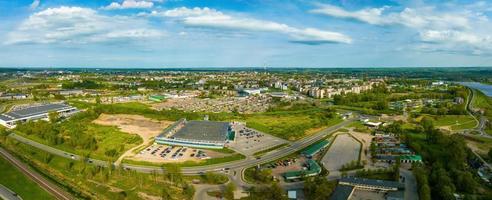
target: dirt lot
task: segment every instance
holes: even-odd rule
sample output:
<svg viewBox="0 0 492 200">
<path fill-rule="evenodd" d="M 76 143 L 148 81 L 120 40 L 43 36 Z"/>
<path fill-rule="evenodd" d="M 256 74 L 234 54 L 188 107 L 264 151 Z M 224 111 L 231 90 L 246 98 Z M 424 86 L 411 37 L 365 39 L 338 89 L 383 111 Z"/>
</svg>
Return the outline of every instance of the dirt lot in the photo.
<svg viewBox="0 0 492 200">
<path fill-rule="evenodd" d="M 349 135 L 347 133 L 338 135 L 333 143 L 321 161 L 325 168 L 330 172 L 330 176 L 339 176 L 339 170 L 343 165 L 348 163 L 354 160 L 358 160 L 359 156 L 359 151 L 361 147 L 360 143 Z"/>
<path fill-rule="evenodd" d="M 126 132 L 132 134 L 136 134 L 143 138 L 144 141 L 159 134 L 162 130 L 174 122 L 168 121 L 159 121 L 151 119 L 138 115 L 117 114 L 115 115 L 101 114 L 98 119 L 94 120 L 93 123 L 109 126 L 114 126 L 118 127 L 121 131 Z"/>
<path fill-rule="evenodd" d="M 111 126 L 115 126 L 119 128 L 123 132 L 140 135 L 139 136 L 143 139 L 143 143 L 129 150 L 122 155 L 116 162 L 118 165 L 124 157 L 134 155 L 133 150 L 140 148 L 144 145 L 148 145 L 149 141 L 154 137 L 158 135 L 162 130 L 172 124 L 174 122 L 168 121 L 159 121 L 147 118 L 139 115 L 117 114 L 115 115 L 101 114 L 98 119 L 94 120 L 93 123 L 101 125 Z"/>
</svg>

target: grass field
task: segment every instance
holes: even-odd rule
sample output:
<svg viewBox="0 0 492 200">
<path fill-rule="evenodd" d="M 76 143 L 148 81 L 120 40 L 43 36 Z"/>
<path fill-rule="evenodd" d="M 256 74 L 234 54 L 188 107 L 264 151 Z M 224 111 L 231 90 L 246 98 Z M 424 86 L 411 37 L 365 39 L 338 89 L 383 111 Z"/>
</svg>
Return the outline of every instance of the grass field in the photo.
<svg viewBox="0 0 492 200">
<path fill-rule="evenodd" d="M 289 145 L 288 143 L 285 143 L 278 145 L 264 150 L 256 152 L 252 155 L 256 156 L 260 156 L 265 154 L 269 152 L 283 147 Z"/>
<path fill-rule="evenodd" d="M 473 90 L 475 91 L 474 93 L 475 95 L 473 99 L 472 104 L 474 108 L 479 108 L 487 110 L 491 110 L 492 108 L 492 98 L 487 96 L 483 93 L 477 90 Z"/>
<path fill-rule="evenodd" d="M 304 137 L 309 129 L 332 126 L 342 120 L 337 117 L 331 118 L 327 116 L 330 112 L 324 109 L 311 106 L 305 108 L 294 110 L 280 110 L 261 113 L 249 114 L 225 113 L 194 113 L 172 110 L 159 111 L 151 109 L 148 105 L 140 103 L 123 103 L 98 105 L 74 100 L 71 104 L 80 108 L 86 108 L 93 107 L 102 113 L 111 114 L 132 114 L 141 115 L 150 118 L 160 120 L 169 120 L 174 121 L 183 118 L 190 120 L 201 120 L 204 115 L 209 115 L 210 120 L 215 121 L 245 121 L 249 127 L 286 139 L 295 140 Z"/>
<path fill-rule="evenodd" d="M 370 133 L 371 131 L 370 129 L 361 122 L 360 121 L 356 121 L 347 126 L 349 128 L 354 128 L 354 131 L 365 133 Z"/>
<path fill-rule="evenodd" d="M 267 114 L 259 115 L 255 115 L 247 118 L 246 121 L 247 126 L 263 132 L 271 134 L 275 136 L 293 141 L 306 136 L 309 129 L 317 128 L 322 127 L 328 127 L 338 123 L 343 120 L 337 117 L 330 119 L 326 121 L 323 121 L 318 118 L 302 113 L 303 114 L 281 115 L 273 115 Z"/>
<path fill-rule="evenodd" d="M 151 197 L 150 199 L 158 199 L 162 195 L 164 186 L 174 199 L 192 199 L 185 194 L 181 186 L 172 184 L 164 175 L 156 174 L 146 174 L 138 173 L 117 168 L 112 169 L 96 167 L 85 163 L 56 156 L 48 156 L 49 154 L 35 150 L 28 146 L 21 143 L 11 142 L 7 142 L 6 146 L 11 150 L 22 156 L 23 159 L 28 161 L 40 172 L 62 184 L 67 188 L 71 189 L 72 193 L 83 199 L 103 199 L 107 200 L 132 199 L 149 199 L 141 196 Z M 49 198 L 41 198 L 36 196 L 32 198 L 23 198 L 26 199 L 51 199 Z M 1 174 L 6 170 L 1 170 Z M 1 182 L 4 180 L 2 176 Z"/>
<path fill-rule="evenodd" d="M 476 120 L 471 116 L 469 115 L 450 115 L 434 116 L 426 115 L 431 117 L 434 121 L 435 126 L 440 127 L 450 127 L 451 130 L 456 130 L 469 129 L 474 128 L 477 124 Z"/>
<path fill-rule="evenodd" d="M 47 199 L 45 200 L 55 199 L 48 193 L 34 182 L 32 181 L 13 166 L 5 159 L 0 157 L 0 184 L 1 184 L 18 194 L 18 195 L 24 199 Z"/>
<path fill-rule="evenodd" d="M 98 141 L 98 146 L 96 150 L 92 151 L 79 148 L 72 148 L 69 144 L 65 143 L 58 145 L 51 145 L 46 142 L 46 140 L 41 138 L 36 135 L 28 135 L 21 132 L 15 132 L 18 134 L 25 137 L 46 145 L 52 146 L 58 149 L 77 154 L 103 160 L 116 160 L 122 153 L 135 146 L 142 143 L 142 139 L 137 135 L 133 135 L 119 131 L 116 127 L 98 125 L 91 123 L 87 123 L 87 131 L 94 135 L 96 140 Z M 118 153 L 113 156 L 105 154 L 106 152 L 111 150 L 113 149 Z"/>
</svg>

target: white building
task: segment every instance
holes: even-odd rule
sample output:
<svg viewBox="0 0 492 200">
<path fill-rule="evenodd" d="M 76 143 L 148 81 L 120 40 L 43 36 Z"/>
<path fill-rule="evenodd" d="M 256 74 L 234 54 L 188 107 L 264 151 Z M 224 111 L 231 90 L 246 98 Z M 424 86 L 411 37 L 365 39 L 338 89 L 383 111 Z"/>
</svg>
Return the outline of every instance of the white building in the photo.
<svg viewBox="0 0 492 200">
<path fill-rule="evenodd" d="M 32 120 L 48 120 L 48 114 L 51 112 L 57 112 L 60 116 L 65 117 L 73 114 L 79 111 L 74 107 L 61 103 L 55 104 L 49 104 L 34 106 L 0 114 L 0 124 L 8 128 L 15 128 L 17 122 L 26 122 Z"/>
</svg>

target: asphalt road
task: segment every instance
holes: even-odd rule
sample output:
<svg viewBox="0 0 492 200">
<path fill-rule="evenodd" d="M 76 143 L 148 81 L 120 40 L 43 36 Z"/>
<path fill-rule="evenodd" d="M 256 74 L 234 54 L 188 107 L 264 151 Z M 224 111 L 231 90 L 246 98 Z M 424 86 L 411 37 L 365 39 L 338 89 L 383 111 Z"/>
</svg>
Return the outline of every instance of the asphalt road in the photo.
<svg viewBox="0 0 492 200">
<path fill-rule="evenodd" d="M 313 135 L 294 142 L 290 145 L 279 150 L 265 155 L 259 159 L 253 157 L 249 157 L 246 159 L 231 162 L 212 165 L 182 168 L 183 174 L 199 174 L 208 171 L 220 171 L 225 168 L 236 169 L 241 168 L 245 168 L 273 161 L 275 160 L 293 153 L 310 145 L 341 128 L 355 121 L 358 118 L 352 118 L 325 129 Z M 77 160 L 85 159 L 80 156 L 75 154 L 60 150 L 34 141 L 12 133 L 9 137 L 47 152 L 70 159 Z M 162 172 L 162 167 L 121 164 L 125 168 L 134 170 L 145 173 L 158 172 Z M 90 158 L 85 161 L 94 165 L 107 166 L 109 162 Z"/>
<path fill-rule="evenodd" d="M 9 200 L 21 200 L 23 199 L 19 196 L 17 194 L 6 187 L 0 184 L 0 199 Z"/>
<path fill-rule="evenodd" d="M 349 124 L 357 119 L 353 118 L 338 124 L 325 129 L 321 131 L 316 134 L 302 139 L 295 142 L 291 143 L 291 145 L 281 149 L 281 150 L 270 153 L 265 155 L 259 159 L 252 157 L 245 159 L 226 163 L 222 163 L 213 165 L 200 166 L 196 167 L 188 167 L 182 168 L 183 174 L 197 174 L 202 173 L 206 171 L 220 171 L 225 168 L 235 169 L 240 168 L 245 168 L 273 161 L 285 156 L 289 155 L 310 145 L 316 142 L 324 137 Z M 147 172 L 160 171 L 163 169 L 159 167 L 122 164 L 123 167 L 141 172 Z"/>
<path fill-rule="evenodd" d="M 0 147 L 0 155 L 6 159 L 8 161 L 14 166 L 16 167 L 24 174 L 29 178 L 35 182 L 44 189 L 51 194 L 57 199 L 62 200 L 69 200 L 74 199 L 72 196 L 59 187 L 49 181 L 37 172 L 33 171 L 24 163 L 19 160 L 11 154 L 4 149 Z"/>
</svg>

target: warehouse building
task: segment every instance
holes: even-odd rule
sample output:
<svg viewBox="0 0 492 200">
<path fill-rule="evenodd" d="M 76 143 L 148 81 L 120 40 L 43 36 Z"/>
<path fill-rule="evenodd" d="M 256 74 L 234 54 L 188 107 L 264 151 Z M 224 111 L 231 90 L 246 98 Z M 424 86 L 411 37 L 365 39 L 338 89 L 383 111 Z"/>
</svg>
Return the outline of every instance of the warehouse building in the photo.
<svg viewBox="0 0 492 200">
<path fill-rule="evenodd" d="M 33 120 L 48 120 L 48 114 L 52 112 L 57 112 L 60 117 L 66 117 L 75 113 L 78 112 L 78 109 L 63 103 L 58 103 L 54 104 L 48 104 L 33 106 L 16 110 L 11 111 L 7 113 L 0 114 L 0 124 L 8 128 L 15 128 L 16 124 L 20 122 L 25 122 Z"/>
<path fill-rule="evenodd" d="M 323 149 L 330 144 L 328 140 L 322 140 L 322 141 L 310 146 L 303 151 L 302 154 L 308 158 L 311 158 L 317 153 Z"/>
<path fill-rule="evenodd" d="M 321 166 L 315 161 L 310 159 L 306 162 L 307 168 L 306 170 L 301 170 L 285 172 L 283 175 L 285 179 L 286 180 L 290 180 L 299 179 L 305 177 L 315 176 L 322 172 Z"/>
<path fill-rule="evenodd" d="M 184 146 L 200 148 L 210 148 L 219 149 L 223 148 L 230 138 L 235 138 L 230 136 L 234 134 L 229 123 L 227 122 L 201 121 L 188 121 L 185 119 L 181 119 L 169 127 L 164 130 L 160 135 L 156 137 L 156 143 L 177 146 Z"/>
<path fill-rule="evenodd" d="M 329 200 L 347 200 L 352 198 L 356 190 L 369 191 L 379 193 L 384 193 L 384 199 L 389 200 L 404 200 L 404 193 L 405 189 L 404 184 L 394 181 L 388 181 L 382 180 L 361 178 L 355 177 L 342 177 L 339 181 L 337 186 L 331 196 Z"/>
</svg>

